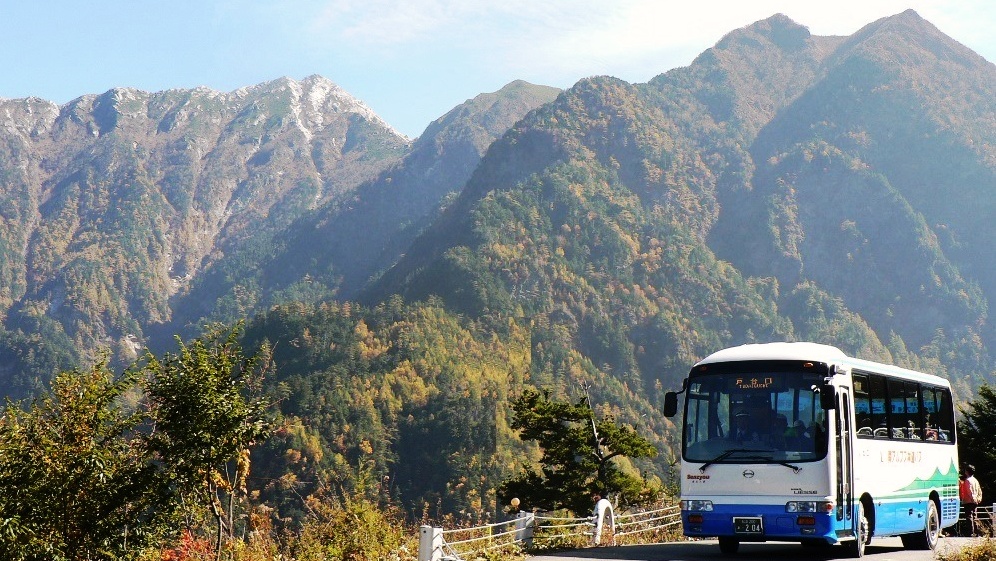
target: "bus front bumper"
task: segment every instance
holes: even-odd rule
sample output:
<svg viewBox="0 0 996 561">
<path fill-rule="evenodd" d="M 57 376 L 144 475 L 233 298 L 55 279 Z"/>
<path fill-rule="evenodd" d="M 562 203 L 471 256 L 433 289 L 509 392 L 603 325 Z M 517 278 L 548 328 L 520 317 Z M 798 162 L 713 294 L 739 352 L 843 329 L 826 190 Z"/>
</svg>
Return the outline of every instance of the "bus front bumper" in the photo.
<svg viewBox="0 0 996 561">
<path fill-rule="evenodd" d="M 685 510 L 681 512 L 684 536 L 693 537 L 733 537 L 741 541 L 798 541 L 812 539 L 823 539 L 830 543 L 838 542 L 837 535 L 832 526 L 833 514 L 821 513 L 812 513 L 786 512 L 785 505 L 772 505 L 714 504 L 712 511 L 691 511 Z"/>
</svg>

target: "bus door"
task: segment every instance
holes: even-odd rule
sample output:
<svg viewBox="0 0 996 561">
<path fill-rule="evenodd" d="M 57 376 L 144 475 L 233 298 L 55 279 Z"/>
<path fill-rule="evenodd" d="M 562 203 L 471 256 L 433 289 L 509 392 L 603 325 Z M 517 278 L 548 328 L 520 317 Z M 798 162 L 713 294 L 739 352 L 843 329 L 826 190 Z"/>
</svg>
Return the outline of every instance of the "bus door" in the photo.
<svg viewBox="0 0 996 561">
<path fill-rule="evenodd" d="M 836 513 L 839 528 L 854 530 L 857 523 L 853 518 L 854 499 L 852 494 L 854 485 L 853 466 L 853 436 L 851 414 L 852 401 L 849 387 L 839 387 L 837 394 L 837 406 L 834 417 L 836 462 L 836 502 L 837 506 Z"/>
</svg>

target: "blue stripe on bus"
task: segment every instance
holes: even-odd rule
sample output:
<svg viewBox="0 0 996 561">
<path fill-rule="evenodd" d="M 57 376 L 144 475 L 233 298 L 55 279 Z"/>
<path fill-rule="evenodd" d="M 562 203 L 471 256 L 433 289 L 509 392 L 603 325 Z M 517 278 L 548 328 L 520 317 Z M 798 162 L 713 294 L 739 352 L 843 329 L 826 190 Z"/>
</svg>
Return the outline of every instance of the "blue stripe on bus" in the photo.
<svg viewBox="0 0 996 561">
<path fill-rule="evenodd" d="M 744 541 L 783 540 L 797 540 L 805 538 L 823 538 L 833 542 L 844 536 L 849 536 L 852 523 L 850 519 L 836 520 L 836 511 L 829 513 L 786 513 L 784 504 L 770 505 L 714 504 L 714 509 L 708 512 L 698 511 L 682 511 L 683 530 L 686 536 L 697 537 L 734 536 Z M 865 513 L 871 519 L 874 515 L 875 535 L 882 536 L 917 532 L 923 530 L 925 522 L 926 504 L 921 497 L 875 502 L 875 513 Z M 763 535 L 743 535 L 734 533 L 733 517 L 762 517 Z M 811 516 L 815 518 L 816 525 L 800 525 L 797 520 L 801 516 Z M 957 509 L 957 501 L 942 500 L 942 512 L 949 512 L 953 503 Z M 695 524 L 689 520 L 689 515 L 700 515 L 703 521 Z M 947 526 L 956 521 L 946 517 L 941 522 L 941 526 Z"/>
<path fill-rule="evenodd" d="M 826 538 L 836 542 L 836 532 L 832 523 L 836 521 L 833 514 L 819 513 L 787 513 L 784 504 L 772 505 L 716 504 L 711 512 L 695 511 L 682 511 L 684 535 L 694 537 L 735 536 L 744 541 L 759 540 L 777 540 L 781 539 L 796 540 L 804 538 Z M 733 524 L 733 517 L 762 517 L 763 535 L 756 536 L 735 534 Z M 815 518 L 816 525 L 799 525 L 798 520 L 799 516 L 811 516 Z M 689 515 L 702 515 L 702 523 L 689 523 Z"/>
</svg>

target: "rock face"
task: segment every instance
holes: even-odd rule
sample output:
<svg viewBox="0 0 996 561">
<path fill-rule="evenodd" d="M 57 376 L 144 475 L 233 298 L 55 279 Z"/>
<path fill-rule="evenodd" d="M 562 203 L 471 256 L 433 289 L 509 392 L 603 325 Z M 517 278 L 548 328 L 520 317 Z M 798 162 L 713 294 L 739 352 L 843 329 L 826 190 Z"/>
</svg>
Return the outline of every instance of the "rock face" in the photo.
<svg viewBox="0 0 996 561">
<path fill-rule="evenodd" d="M 148 327 L 171 320 L 170 297 L 183 293 L 204 270 L 289 226 L 296 218 L 352 190 L 398 160 L 411 144 L 360 102 L 328 80 L 315 76 L 299 81 L 283 79 L 225 94 L 204 89 L 168 91 L 152 94 L 129 89 L 115 89 L 100 95 L 83 96 L 61 107 L 37 99 L 0 100 L 0 256 L 0 308 L 10 329 L 39 322 L 64 335 L 78 348 L 133 346 L 128 340 L 143 340 Z"/>
<path fill-rule="evenodd" d="M 38 99 L 0 100 L 0 313 L 8 342 L 35 333 L 67 350 L 69 363 L 107 347 L 124 363 L 145 345 L 169 344 L 174 334 L 194 332 L 203 320 L 233 321 L 275 301 L 324 298 L 358 291 L 372 274 L 391 265 L 449 195 L 459 190 L 492 142 L 532 109 L 555 98 L 559 90 L 516 81 L 498 92 L 478 96 L 440 118 L 414 143 L 391 128 L 367 107 L 326 78 L 314 76 L 298 81 L 285 78 L 228 93 L 199 89 L 148 93 L 125 88 L 79 98 L 61 107 Z"/>
</svg>

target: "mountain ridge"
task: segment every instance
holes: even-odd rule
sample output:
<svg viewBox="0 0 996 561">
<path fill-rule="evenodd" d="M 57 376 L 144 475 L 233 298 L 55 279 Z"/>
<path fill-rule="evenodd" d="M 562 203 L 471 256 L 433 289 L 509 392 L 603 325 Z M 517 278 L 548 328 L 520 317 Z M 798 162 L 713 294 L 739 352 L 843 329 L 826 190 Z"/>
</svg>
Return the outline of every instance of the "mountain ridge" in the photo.
<svg viewBox="0 0 996 561">
<path fill-rule="evenodd" d="M 993 376 L 996 335 L 987 312 L 996 292 L 994 232 L 996 68 L 910 10 L 870 23 L 849 37 L 820 37 L 781 14 L 730 32 L 691 63 L 635 85 L 607 75 L 586 78 L 564 91 L 518 82 L 473 98 L 441 116 L 413 141 L 336 102 L 326 82 L 279 79 L 229 97 L 197 89 L 148 96 L 120 88 L 58 108 L 40 101 L 0 102 L 0 366 L 0 380 L 12 395 L 31 395 L 54 369 L 96 356 L 103 344 L 124 364 L 146 346 L 197 333 L 206 322 L 249 321 L 252 342 L 274 342 L 285 376 L 274 383 L 293 438 L 314 439 L 334 470 L 357 464 L 371 446 L 379 474 L 402 473 L 404 491 L 433 499 L 458 491 L 434 489 L 417 474 L 429 438 L 447 445 L 447 472 L 474 481 L 466 505 L 488 496 L 489 484 L 516 465 L 507 397 L 531 387 L 565 398 L 583 382 L 602 413 L 648 432 L 661 450 L 672 450 L 677 428 L 660 414 L 664 391 L 678 388 L 692 363 L 719 348 L 750 342 L 808 340 L 835 345 L 851 355 L 947 376 L 962 402 Z M 664 459 L 647 468 L 666 475 Z"/>
<path fill-rule="evenodd" d="M 882 161 L 883 170 L 866 169 L 865 149 L 851 137 L 861 131 L 837 131 L 825 141 L 812 136 L 822 110 L 823 127 L 842 118 L 868 118 L 869 98 L 826 92 L 864 83 L 861 95 L 880 96 L 892 111 L 871 121 L 886 134 L 903 113 L 921 115 L 913 107 L 934 111 L 930 92 L 958 88 L 960 81 L 940 74 L 919 75 L 939 58 L 915 58 L 920 67 L 902 67 L 921 81 L 897 78 L 890 53 L 906 42 L 932 45 L 922 51 L 971 65 L 975 91 L 992 91 L 995 81 L 989 64 L 976 57 L 947 57 L 965 50 L 911 10 L 870 24 L 850 38 L 814 39 L 805 28 L 779 15 L 730 33 L 688 67 L 669 71 L 642 85 L 622 84 L 606 97 L 617 105 L 601 105 L 599 92 L 612 87 L 613 79 L 584 79 L 560 97 L 574 111 L 539 122 L 557 110 L 555 104 L 539 110 L 495 144 L 450 211 L 450 223 L 443 217 L 365 300 L 370 303 L 396 291 L 415 300 L 434 294 L 470 316 L 498 307 L 512 313 L 517 286 L 491 285 L 490 292 L 467 293 L 468 282 L 478 288 L 516 266 L 487 253 L 485 241 L 469 230 L 481 205 L 537 184 L 559 164 L 576 170 L 600 162 L 591 172 L 644 199 L 643 209 L 626 206 L 633 215 L 656 208 L 682 209 L 672 219 L 686 224 L 691 239 L 709 240 L 725 258 L 751 276 L 739 282 L 770 284 L 824 298 L 841 298 L 845 306 L 834 313 L 864 335 L 844 346 L 851 352 L 865 349 L 881 361 L 906 353 L 906 343 L 920 350 L 947 338 L 964 341 L 992 337 L 985 313 L 990 293 L 961 272 L 968 265 L 947 255 L 924 212 L 937 204 L 910 204 L 905 193 L 912 185 L 897 161 Z M 840 235 L 830 236 L 814 228 L 816 198 L 804 206 L 796 197 L 801 170 L 816 192 L 850 182 L 875 195 L 881 211 L 862 214 L 855 199 L 838 199 L 855 207 L 832 207 L 848 219 L 839 221 Z M 618 146 L 639 147 L 641 142 L 632 132 L 643 129 L 646 137 L 667 138 L 665 152 L 624 150 Z M 832 171 L 815 167 L 812 152 L 819 149 L 835 164 L 831 184 L 817 175 Z M 800 317 L 795 328 L 777 330 L 784 339 L 816 335 Z M 710 160 L 701 167 L 673 168 L 696 151 Z M 673 178 L 656 187 L 635 170 L 648 166 L 654 176 Z M 872 285 L 897 298 L 891 305 L 860 288 Z M 980 376 L 991 359 L 977 358 L 963 365 Z M 782 69 L 764 76 L 749 61 L 774 60 L 763 69 Z M 608 367 L 627 370 L 640 360 L 630 356 Z M 550 275 L 549 284 L 560 274 L 528 267 L 526 276 Z M 879 234 L 873 254 L 863 238 L 873 231 Z M 853 234 L 858 246 L 842 252 L 840 242 Z M 547 241 L 532 240 L 546 255 L 556 253 Z M 638 323 L 615 327 L 631 333 L 646 329 Z M 892 238 L 882 237 L 884 224 L 896 225 Z M 662 292 L 666 285 L 641 285 L 644 291 Z M 552 312 L 547 304 L 532 308 L 527 314 Z M 688 355 L 685 365 L 709 350 L 705 347 Z M 781 297 L 785 306 L 799 304 L 790 293 Z M 579 342 L 597 334 L 571 331 Z M 818 107 L 812 103 L 817 97 L 836 100 Z M 652 239 L 635 237 L 638 251 Z M 924 130 L 922 123 L 909 126 L 910 134 Z M 898 270 L 907 278 L 885 282 Z M 538 153 L 539 168 L 525 163 Z M 574 317 L 585 315 L 581 307 L 568 313 Z M 833 145 L 834 140 L 848 141 L 846 149 Z M 757 226 L 744 237 L 744 223 Z M 736 344 L 737 337 L 712 345 Z M 646 347 L 625 334 L 631 345 Z M 514 150 L 516 144 L 530 144 L 528 149 Z M 546 122 L 556 122 L 552 130 L 544 130 Z M 668 198 L 654 198 L 663 188 Z M 905 253 L 890 251 L 899 243 Z M 931 141 L 930 150 L 943 147 Z"/>
<path fill-rule="evenodd" d="M 13 219 L 0 222 L 5 273 L 0 302 L 21 304 L 4 314 L 14 324 L 33 314 L 59 332 L 65 324 L 77 348 L 135 347 L 126 341 L 145 338 L 144 329 L 170 321 L 169 297 L 182 291 L 190 279 L 222 255 L 286 225 L 299 214 L 342 195 L 401 156 L 409 143 L 363 105 L 325 78 L 312 77 L 300 82 L 284 78 L 224 95 L 207 89 L 150 93 L 118 87 L 100 95 L 84 95 L 60 107 L 36 100 L 0 102 L 6 150 L 0 150 L 0 164 L 7 179 L 2 195 Z M 15 116 L 25 116 L 22 126 L 12 125 Z M 94 314 L 106 317 L 101 323 L 86 318 Z M 105 265 L 119 274 L 106 275 Z"/>
</svg>

